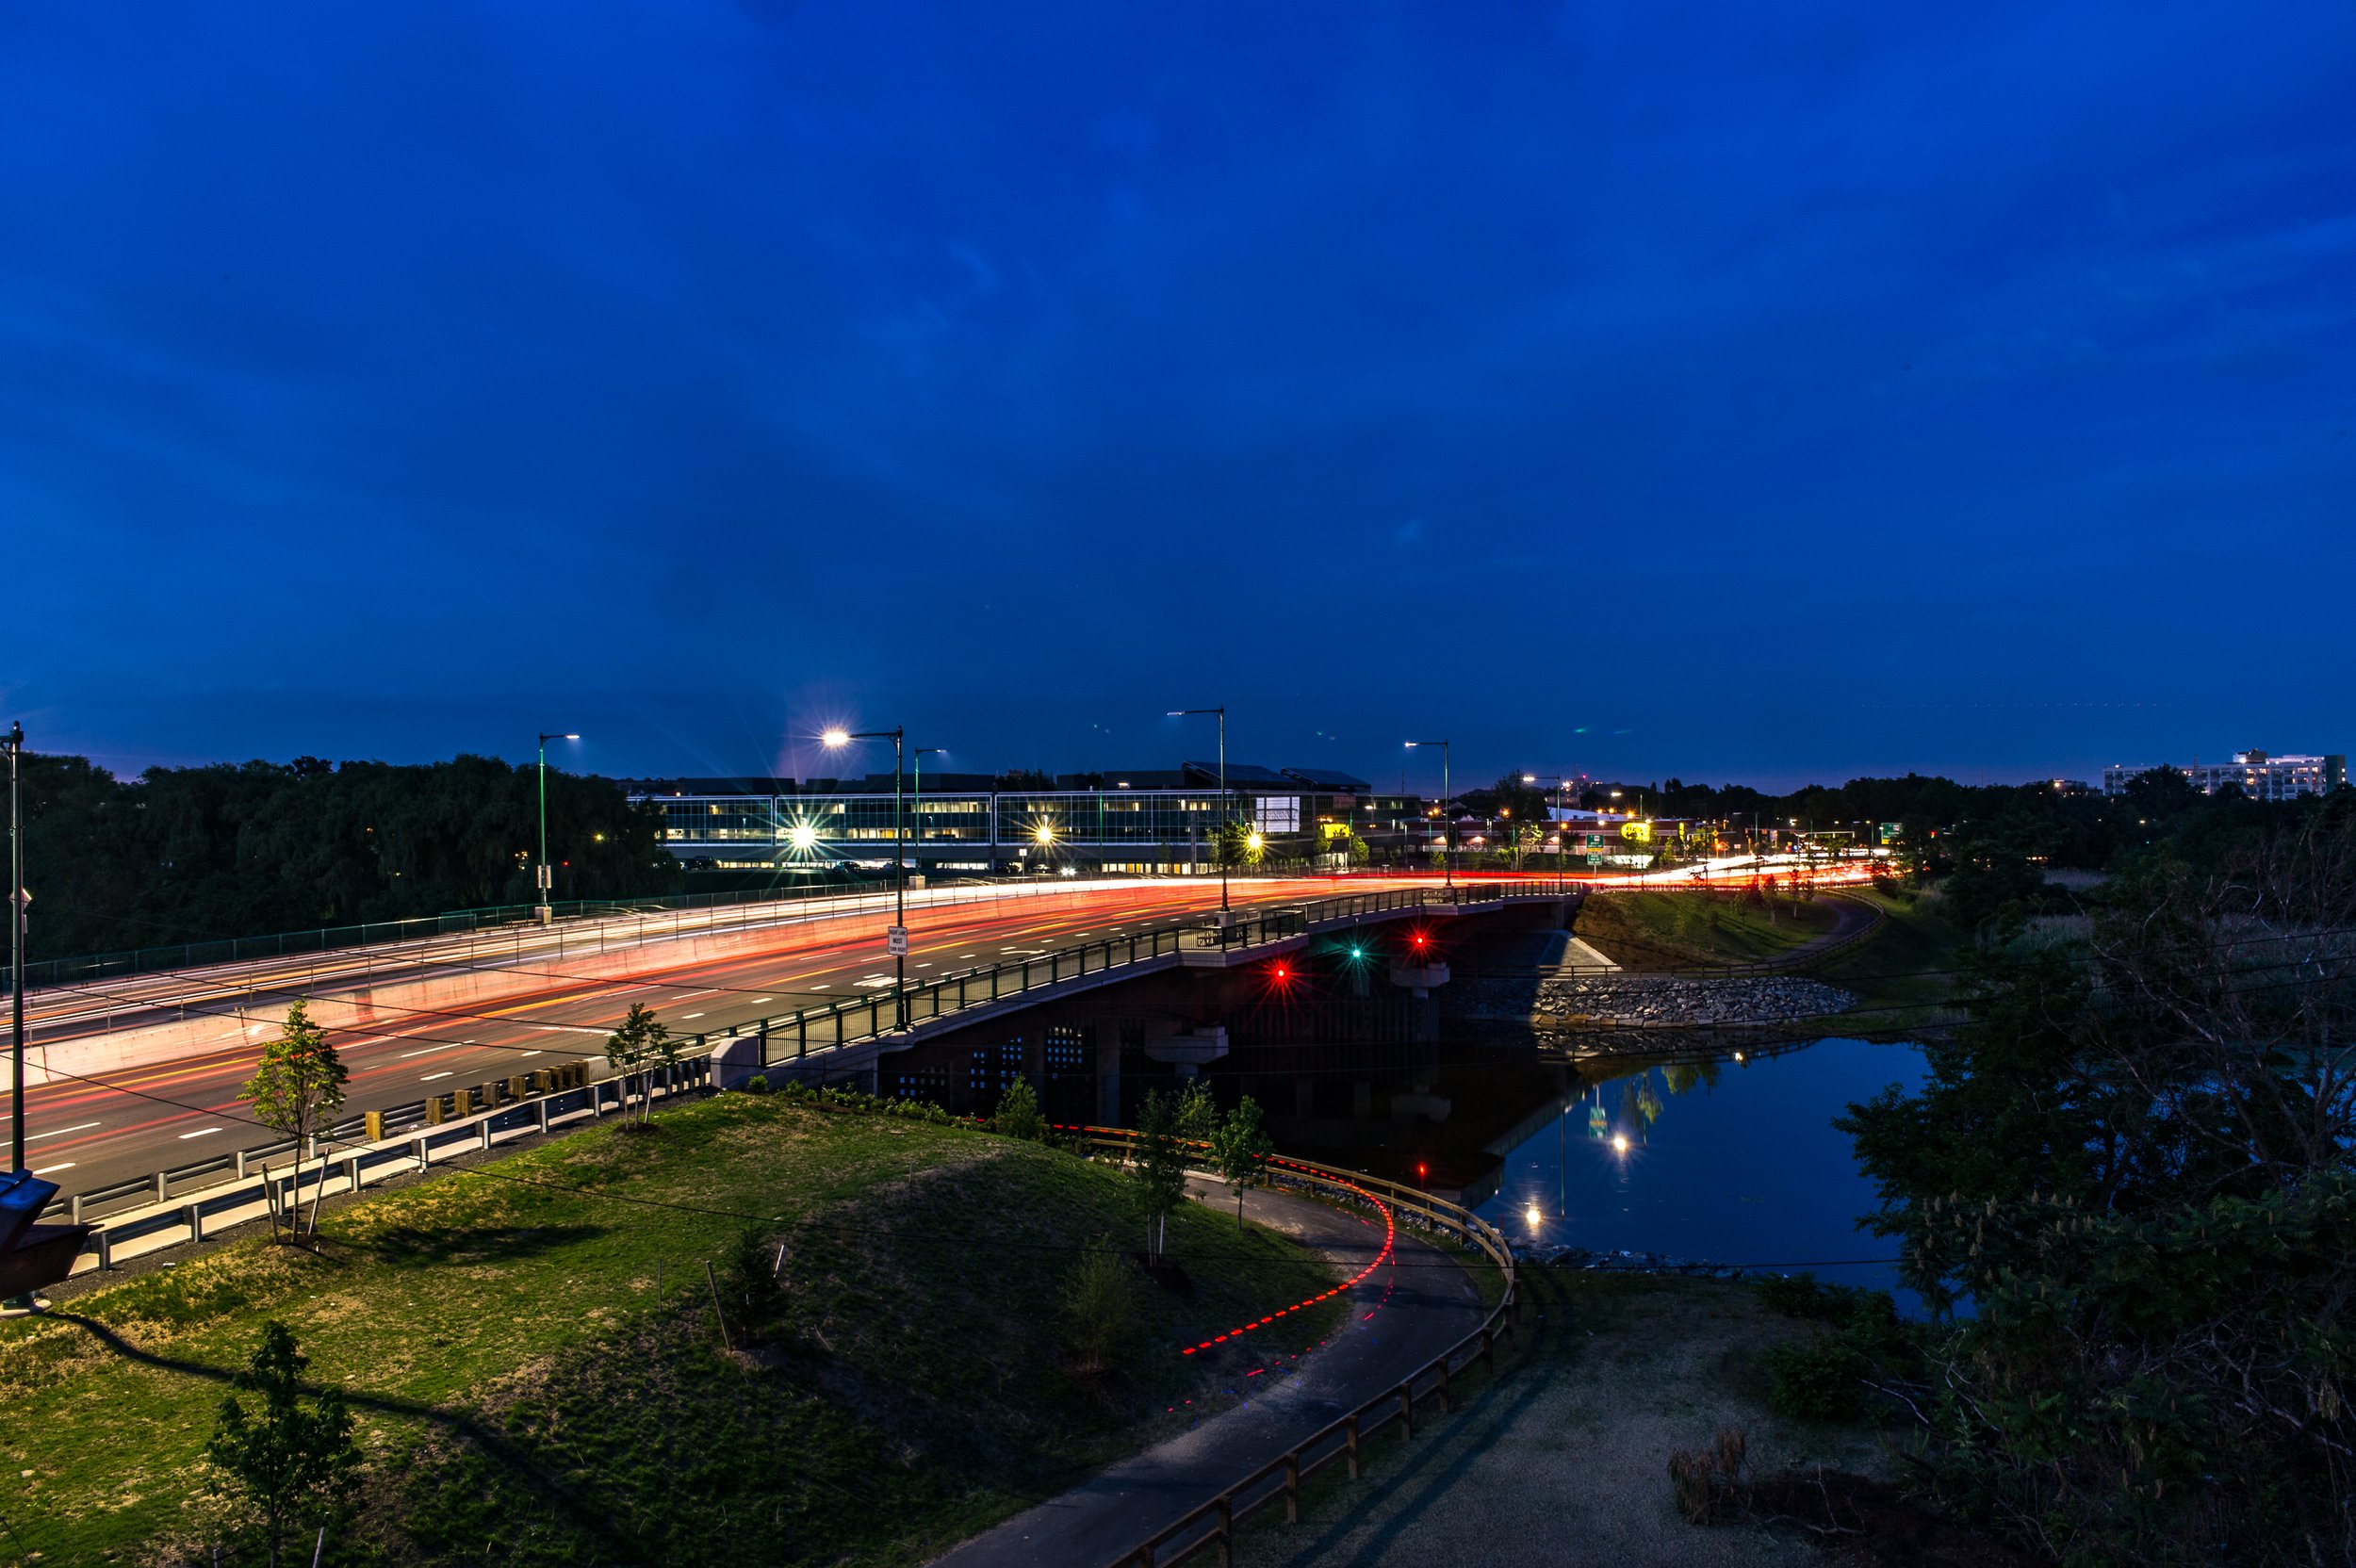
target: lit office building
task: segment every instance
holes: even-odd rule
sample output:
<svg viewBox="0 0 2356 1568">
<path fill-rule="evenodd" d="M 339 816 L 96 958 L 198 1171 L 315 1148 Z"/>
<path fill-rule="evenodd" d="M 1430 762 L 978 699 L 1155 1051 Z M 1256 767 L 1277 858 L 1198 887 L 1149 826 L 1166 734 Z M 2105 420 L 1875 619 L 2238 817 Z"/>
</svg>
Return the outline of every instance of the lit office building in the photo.
<svg viewBox="0 0 2356 1568">
<path fill-rule="evenodd" d="M 1092 871 L 1146 874 L 1216 874 L 1216 836 L 1221 822 L 1235 821 L 1263 834 L 1270 856 L 1304 858 L 1356 835 L 1387 845 L 1422 830 L 1422 802 L 1415 797 L 1374 794 L 1365 781 L 1331 772 L 1227 764 L 1222 799 L 1217 764 L 1188 761 L 1176 770 L 1038 776 L 1020 784 L 984 775 L 910 771 L 902 798 L 910 870 L 970 874 L 1022 873 L 1081 865 Z M 698 871 L 818 873 L 850 862 L 874 867 L 891 864 L 896 806 L 892 776 L 885 772 L 856 780 L 695 778 L 622 781 L 632 803 L 651 803 L 663 813 L 662 841 L 674 856 Z"/>
<path fill-rule="evenodd" d="M 2250 799 L 2280 801 L 2305 795 L 2327 793 L 2346 783 L 2346 756 L 2274 755 L 2262 751 L 2236 753 L 2229 764 L 2200 764 L 2177 769 L 2199 790 L 2213 796 L 2231 784 Z M 2114 764 L 2104 770 L 2103 786 L 2105 795 L 2123 794 L 2129 782 L 2150 767 Z"/>
</svg>

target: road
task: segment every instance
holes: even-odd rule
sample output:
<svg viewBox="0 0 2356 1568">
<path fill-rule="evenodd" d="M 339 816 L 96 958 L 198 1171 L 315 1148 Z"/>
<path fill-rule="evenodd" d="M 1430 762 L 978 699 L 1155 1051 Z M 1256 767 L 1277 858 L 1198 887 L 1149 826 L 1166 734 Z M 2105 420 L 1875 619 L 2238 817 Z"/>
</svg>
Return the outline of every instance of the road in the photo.
<svg viewBox="0 0 2356 1568">
<path fill-rule="evenodd" d="M 371 1032 L 339 1034 L 335 1040 L 351 1073 L 345 1114 L 413 1103 L 427 1095 L 569 1060 L 601 1056 L 606 1037 L 631 1003 L 650 1004 L 675 1035 L 708 1034 L 891 984 L 893 970 L 868 909 L 858 917 L 777 924 L 775 944 L 751 955 L 665 968 L 662 943 L 646 945 L 645 966 L 626 978 L 586 979 L 550 974 L 535 988 L 530 962 L 505 968 L 520 984 L 516 994 L 477 1008 L 380 1009 L 391 1021 Z M 249 1120 L 236 1092 L 254 1069 L 254 1051 L 221 1050 L 31 1086 L 27 1096 L 27 1164 L 70 1195 L 274 1139 Z M 1064 895 L 942 906 L 910 913 L 909 980 L 1093 941 L 1200 923 L 1218 904 L 1217 884 L 1157 882 L 1075 890 Z M 1338 890 L 1329 878 L 1236 883 L 1237 908 L 1283 906 L 1340 890 L 1372 890 L 1409 883 L 1352 877 Z M 202 994 L 217 977 L 184 974 L 183 988 Z"/>
</svg>

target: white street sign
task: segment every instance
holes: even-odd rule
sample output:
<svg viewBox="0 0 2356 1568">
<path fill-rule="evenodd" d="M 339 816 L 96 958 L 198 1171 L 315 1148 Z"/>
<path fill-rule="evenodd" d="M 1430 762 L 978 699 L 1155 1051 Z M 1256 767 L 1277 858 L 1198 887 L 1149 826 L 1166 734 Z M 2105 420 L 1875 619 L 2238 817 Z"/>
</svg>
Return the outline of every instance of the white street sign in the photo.
<svg viewBox="0 0 2356 1568">
<path fill-rule="evenodd" d="M 895 925 L 887 928 L 887 949 L 890 956 L 904 956 L 908 953 L 908 939 L 907 928 Z"/>
</svg>

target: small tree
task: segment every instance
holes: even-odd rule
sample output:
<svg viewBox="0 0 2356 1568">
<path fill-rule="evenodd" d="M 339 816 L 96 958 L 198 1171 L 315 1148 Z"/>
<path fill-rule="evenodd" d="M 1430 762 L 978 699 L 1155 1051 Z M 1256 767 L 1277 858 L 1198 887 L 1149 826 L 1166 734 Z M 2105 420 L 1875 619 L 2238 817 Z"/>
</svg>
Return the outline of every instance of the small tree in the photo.
<svg viewBox="0 0 2356 1568">
<path fill-rule="evenodd" d="M 754 1339 L 777 1315 L 784 1300 L 784 1289 L 779 1276 L 783 1254 L 782 1246 L 771 1238 L 767 1227 L 757 1222 L 742 1229 L 734 1239 L 719 1271 L 724 1298 L 742 1314 L 740 1320 L 745 1338 Z"/>
<path fill-rule="evenodd" d="M 1027 1080 L 1018 1079 L 1002 1093 L 992 1118 L 993 1129 L 1004 1135 L 1032 1141 L 1044 1141 L 1048 1133 L 1048 1126 L 1039 1106 L 1036 1093 Z"/>
<path fill-rule="evenodd" d="M 1065 1285 L 1064 1305 L 1074 1347 L 1086 1370 L 1104 1370 L 1128 1333 L 1135 1316 L 1134 1278 L 1128 1266 L 1100 1239 L 1089 1246 Z"/>
<path fill-rule="evenodd" d="M 608 1038 L 606 1054 L 608 1063 L 624 1075 L 625 1096 L 634 1081 L 641 1092 L 641 1121 L 651 1120 L 651 1073 L 655 1067 L 676 1061 L 679 1054 L 666 1027 L 646 1004 L 632 1004 L 622 1025 Z"/>
<path fill-rule="evenodd" d="M 1166 1239 L 1166 1218 L 1185 1200 L 1186 1161 L 1177 1135 L 1175 1111 L 1170 1100 L 1156 1090 L 1146 1097 L 1139 1124 L 1133 1168 L 1148 1223 L 1149 1250 L 1158 1261 Z"/>
<path fill-rule="evenodd" d="M 1219 1113 L 1204 1081 L 1198 1076 L 1187 1081 L 1177 1098 L 1173 1112 L 1174 1130 L 1178 1137 L 1189 1143 L 1207 1143 L 1219 1127 Z"/>
<path fill-rule="evenodd" d="M 215 1487 L 242 1500 L 254 1511 L 254 1523 L 265 1540 L 270 1568 L 277 1568 L 286 1544 L 297 1530 L 328 1522 L 344 1505 L 362 1457 L 352 1436 L 352 1423 L 339 1392 L 326 1388 L 306 1402 L 302 1396 L 300 1375 L 308 1363 L 285 1324 L 270 1320 L 264 1327 L 261 1343 L 221 1407 L 205 1454 L 221 1474 Z M 250 1414 L 237 1393 L 258 1396 L 259 1409 Z"/>
<path fill-rule="evenodd" d="M 287 1232 L 294 1234 L 301 1226 L 299 1173 L 312 1145 L 344 1100 L 349 1072 L 322 1029 L 308 1018 L 305 1002 L 298 999 L 290 1007 L 279 1037 L 266 1044 L 254 1076 L 240 1088 L 239 1096 L 252 1109 L 257 1120 L 295 1141 L 298 1180 L 287 1217 Z M 309 1216 L 309 1233 L 316 1233 L 322 1182 L 317 1184 Z M 278 1234 L 279 1210 L 274 1200 L 270 1206 L 273 1239 Z"/>
<path fill-rule="evenodd" d="M 1236 1199 L 1239 1228 L 1242 1222 L 1243 1192 L 1266 1184 L 1268 1163 L 1275 1150 L 1264 1129 L 1262 1112 L 1255 1100 L 1246 1094 L 1212 1137 L 1212 1162 Z"/>
</svg>

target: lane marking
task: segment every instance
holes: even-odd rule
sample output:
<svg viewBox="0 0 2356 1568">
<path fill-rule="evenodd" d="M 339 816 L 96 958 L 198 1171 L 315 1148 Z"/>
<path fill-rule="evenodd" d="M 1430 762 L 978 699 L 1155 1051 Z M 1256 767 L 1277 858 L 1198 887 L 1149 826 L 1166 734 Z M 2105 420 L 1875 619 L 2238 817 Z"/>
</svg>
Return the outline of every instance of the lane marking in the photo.
<svg viewBox="0 0 2356 1568">
<path fill-rule="evenodd" d="M 23 1140 L 28 1143 L 44 1138 L 53 1137 L 101 1126 L 101 1121 L 93 1120 L 87 1122 L 29 1135 Z"/>
<path fill-rule="evenodd" d="M 223 1130 L 221 1126 L 213 1126 L 179 1135 L 177 1139 L 184 1141 L 220 1132 Z"/>
<path fill-rule="evenodd" d="M 467 1041 L 449 1043 L 400 1054 L 399 1059 L 406 1059 L 459 1048 L 463 1044 L 472 1044 L 476 1042 Z"/>
<path fill-rule="evenodd" d="M 36 1177 L 74 1168 L 76 1162 L 70 1161 L 33 1169 L 30 1173 Z"/>
<path fill-rule="evenodd" d="M 455 1075 L 452 1070 L 446 1070 L 425 1075 L 421 1078 L 419 1082 L 430 1082 Z"/>
<path fill-rule="evenodd" d="M 768 996 L 762 996 L 751 999 L 753 1004 L 767 1003 L 775 999 Z"/>
<path fill-rule="evenodd" d="M 682 1015 L 682 1020 L 693 1020 L 706 1016 L 703 1011 L 698 1011 Z"/>
<path fill-rule="evenodd" d="M 539 1049 L 527 1050 L 515 1054 L 519 1057 L 534 1056 L 544 1053 Z"/>
</svg>

